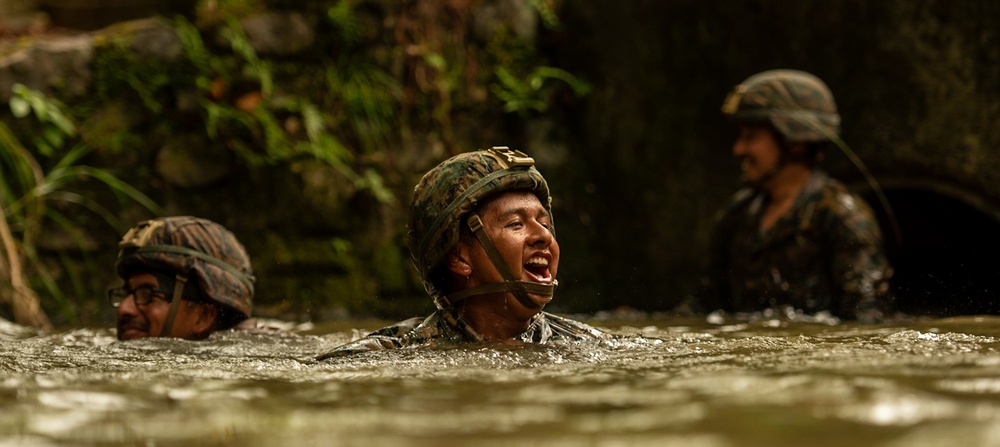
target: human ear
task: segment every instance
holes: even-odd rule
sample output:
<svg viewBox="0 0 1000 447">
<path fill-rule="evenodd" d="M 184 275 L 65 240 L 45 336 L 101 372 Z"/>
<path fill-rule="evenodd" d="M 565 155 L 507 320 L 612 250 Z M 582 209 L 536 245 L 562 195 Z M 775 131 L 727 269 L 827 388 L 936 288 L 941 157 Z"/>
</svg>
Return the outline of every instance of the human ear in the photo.
<svg viewBox="0 0 1000 447">
<path fill-rule="evenodd" d="M 470 250 L 468 245 L 461 241 L 451 250 L 447 256 L 447 264 L 450 271 L 457 275 L 464 277 L 471 275 L 473 270 L 471 264 Z"/>
<path fill-rule="evenodd" d="M 193 332 L 201 337 L 207 337 L 215 327 L 218 314 L 218 309 L 216 305 L 211 303 L 198 303 L 195 312 L 196 318 L 192 328 Z"/>
</svg>

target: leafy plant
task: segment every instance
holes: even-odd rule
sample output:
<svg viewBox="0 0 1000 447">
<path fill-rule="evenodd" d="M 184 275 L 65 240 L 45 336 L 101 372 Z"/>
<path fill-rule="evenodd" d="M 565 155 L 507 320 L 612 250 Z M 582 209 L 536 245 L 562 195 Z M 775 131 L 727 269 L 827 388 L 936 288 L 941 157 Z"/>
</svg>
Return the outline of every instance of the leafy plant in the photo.
<svg viewBox="0 0 1000 447">
<path fill-rule="evenodd" d="M 542 22 L 548 29 L 557 29 L 562 25 L 553 7 L 548 0 L 530 0 L 529 3 L 537 12 L 542 20 Z"/>
<path fill-rule="evenodd" d="M 346 45 L 353 45 L 359 42 L 362 34 L 361 25 L 359 21 L 353 12 L 354 2 L 347 0 L 341 0 L 335 5 L 327 9 L 327 17 L 336 27 L 340 32 L 340 37 Z"/>
<path fill-rule="evenodd" d="M 540 112 L 546 111 L 550 102 L 550 96 L 554 88 L 553 81 L 558 81 L 569 87 L 576 96 L 584 96 L 590 93 L 590 85 L 562 69 L 547 66 L 535 67 L 525 79 L 519 79 L 502 66 L 498 66 L 495 71 L 498 82 L 492 86 L 493 93 L 504 103 L 504 111 L 525 115 L 533 111 Z"/>
<path fill-rule="evenodd" d="M 25 146 L 7 125 L 0 122 L 0 212 L 0 236 L 2 259 L 0 274 L 0 288 L 11 292 L 0 296 L 12 304 L 15 321 L 21 324 L 50 329 L 51 323 L 40 304 L 40 298 L 32 288 L 32 280 L 41 285 L 50 297 L 56 300 L 64 316 L 71 321 L 76 319 L 66 292 L 61 288 L 54 272 L 39 255 L 39 243 L 45 228 L 57 228 L 68 233 L 83 252 L 87 244 L 84 234 L 71 219 L 52 204 L 60 202 L 85 207 L 118 231 L 124 230 L 123 225 L 108 208 L 71 187 L 80 180 L 91 179 L 104 183 L 119 199 L 129 199 L 158 214 L 161 210 L 151 199 L 105 170 L 81 164 L 81 159 L 91 150 L 86 145 L 77 144 L 63 151 L 68 142 L 76 136 L 76 127 L 62 110 L 62 105 L 40 93 L 21 85 L 15 85 L 9 104 L 16 119 L 30 121 L 26 127 L 32 128 L 34 137 L 30 137 L 41 159 Z M 61 256 L 61 270 L 66 271 L 79 296 L 87 296 L 77 270 L 81 267 L 67 257 Z"/>
<path fill-rule="evenodd" d="M 332 167 L 349 179 L 358 189 L 370 191 L 375 198 L 386 203 L 391 202 L 394 196 L 384 185 L 378 172 L 371 170 L 358 171 L 355 167 L 355 155 L 333 131 L 337 110 L 329 113 L 304 95 L 296 94 L 291 86 L 284 85 L 276 74 L 275 63 L 259 56 L 236 20 L 229 20 L 220 34 L 229 42 L 232 55 L 213 55 L 205 45 L 196 27 L 183 19 L 178 19 L 176 26 L 187 56 L 196 70 L 195 85 L 204 93 L 200 103 L 205 113 L 205 131 L 210 138 L 223 141 L 246 163 L 252 166 L 285 163 L 300 157 L 312 157 Z M 392 115 L 390 101 L 385 97 L 393 91 L 391 80 L 377 74 L 366 76 L 359 72 L 345 78 L 328 69 L 327 86 L 344 92 L 344 105 L 354 130 L 362 140 L 380 148 L 384 146 L 379 139 L 390 127 L 385 117 Z M 245 91 L 225 92 L 234 86 L 240 86 Z"/>
<path fill-rule="evenodd" d="M 33 113 L 37 116 L 38 121 L 41 125 L 41 129 L 32 139 L 33 144 L 41 154 L 47 157 L 53 156 L 58 148 L 63 147 L 66 137 L 75 136 L 75 128 L 70 119 L 65 115 L 57 104 L 48 100 L 45 96 L 19 84 L 14 86 L 12 90 L 14 95 L 9 102 L 13 115 L 18 118 L 23 118 Z"/>
</svg>

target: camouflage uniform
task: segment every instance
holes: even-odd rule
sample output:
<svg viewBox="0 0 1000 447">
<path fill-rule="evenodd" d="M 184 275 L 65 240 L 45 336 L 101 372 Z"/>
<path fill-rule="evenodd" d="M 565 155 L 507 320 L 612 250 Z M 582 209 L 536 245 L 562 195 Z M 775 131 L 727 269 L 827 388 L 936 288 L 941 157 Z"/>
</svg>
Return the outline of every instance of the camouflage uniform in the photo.
<svg viewBox="0 0 1000 447">
<path fill-rule="evenodd" d="M 525 190 L 533 192 L 546 209 L 551 212 L 550 194 L 546 181 L 533 166 L 533 160 L 522 153 L 501 147 L 461 154 L 448 159 L 427 173 L 415 187 L 408 228 L 408 243 L 412 260 L 428 293 L 439 310 L 425 319 L 413 318 L 374 332 L 361 339 L 319 357 L 325 359 L 364 351 L 433 345 L 442 342 L 478 342 L 484 339 L 458 315 L 454 308 L 455 302 L 466 297 L 462 292 L 447 294 L 435 281 L 435 273 L 445 257 L 458 243 L 462 225 L 468 224 L 486 251 L 495 250 L 488 238 L 474 223 L 476 206 L 489 197 L 506 191 Z M 605 337 L 604 333 L 588 325 L 540 311 L 530 322 L 527 329 L 515 338 L 521 342 L 546 343 L 555 341 L 595 339 Z M 514 280 L 508 277 L 507 267 L 493 263 L 505 278 L 504 282 L 480 287 L 499 286 L 516 296 L 525 293 L 553 294 L 555 286 Z M 502 289 L 492 288 L 488 293 L 496 293 Z M 554 237 L 554 224 L 549 227 Z"/>
<path fill-rule="evenodd" d="M 703 310 L 721 309 L 738 312 L 758 311 L 772 306 L 789 305 L 810 313 L 827 310 L 842 318 L 868 320 L 876 319 L 888 306 L 888 282 L 891 271 L 881 245 L 881 233 L 869 207 L 859 198 L 847 191 L 842 184 L 820 171 L 814 171 L 791 209 L 766 232 L 760 232 L 760 223 L 765 207 L 765 194 L 747 188 L 738 192 L 727 209 L 722 212 L 714 230 L 708 272 L 703 279 L 700 297 Z"/>
<path fill-rule="evenodd" d="M 884 253 L 879 227 L 868 205 L 821 171 L 812 168 L 812 173 L 791 208 L 767 232 L 760 229 L 768 198 L 764 191 L 747 188 L 738 192 L 719 218 L 714 232 L 708 272 L 703 280 L 698 302 L 691 306 L 702 310 L 755 311 L 774 306 L 788 305 L 812 313 L 827 310 L 842 318 L 877 321 L 889 307 L 888 282 L 892 272 Z M 740 123 L 748 125 L 768 125 L 786 142 L 806 145 L 814 152 L 822 144 L 834 144 L 846 153 L 850 151 L 840 139 L 840 117 L 832 94 L 823 81 L 809 73 L 793 70 L 770 70 L 752 76 L 735 87 L 723 103 L 722 112 Z"/>
<path fill-rule="evenodd" d="M 402 321 L 388 327 L 375 331 L 360 339 L 337 348 L 333 351 L 319 357 L 320 360 L 344 356 L 361 352 L 422 346 L 427 347 L 438 347 L 442 345 L 463 343 L 471 341 L 464 323 L 461 319 L 448 315 L 448 311 L 440 310 L 425 318 L 417 317 Z M 542 344 L 566 341 L 606 340 L 608 334 L 583 323 L 545 312 L 541 312 L 535 316 L 527 329 L 515 339 L 520 342 Z"/>
</svg>

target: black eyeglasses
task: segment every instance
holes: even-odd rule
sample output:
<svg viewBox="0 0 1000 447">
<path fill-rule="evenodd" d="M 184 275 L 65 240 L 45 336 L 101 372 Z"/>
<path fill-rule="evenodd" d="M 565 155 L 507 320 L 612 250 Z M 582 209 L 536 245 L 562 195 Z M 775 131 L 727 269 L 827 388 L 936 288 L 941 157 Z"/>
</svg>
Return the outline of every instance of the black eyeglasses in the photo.
<svg viewBox="0 0 1000 447">
<path fill-rule="evenodd" d="M 145 284 L 132 289 L 123 286 L 110 289 L 107 293 L 109 304 L 113 307 L 117 308 L 129 295 L 133 295 L 136 305 L 147 305 L 155 298 L 168 302 L 172 299 L 163 291 L 155 288 L 151 285 Z"/>
</svg>

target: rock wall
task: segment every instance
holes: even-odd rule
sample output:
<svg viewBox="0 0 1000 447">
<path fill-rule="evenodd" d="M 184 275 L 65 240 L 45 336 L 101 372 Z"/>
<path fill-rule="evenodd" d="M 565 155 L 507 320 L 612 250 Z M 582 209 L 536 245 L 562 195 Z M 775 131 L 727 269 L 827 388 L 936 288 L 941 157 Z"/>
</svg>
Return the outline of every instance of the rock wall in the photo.
<svg viewBox="0 0 1000 447">
<path fill-rule="evenodd" d="M 250 251 L 258 279 L 257 315 L 306 320 L 353 315 L 412 316 L 433 309 L 412 269 L 405 246 L 405 213 L 412 186 L 424 171 L 453 153 L 507 142 L 520 131 L 506 105 L 489 91 L 500 88 L 495 73 L 501 65 L 518 84 L 536 67 L 545 65 L 533 48 L 540 11 L 524 1 L 480 2 L 329 1 L 325 2 L 201 2 L 189 17 L 158 17 L 122 22 L 92 32 L 60 28 L 0 45 L 0 100 L 8 101 L 14 84 L 23 84 L 64 102 L 79 126 L 80 142 L 94 149 L 82 162 L 103 168 L 142 190 L 162 206 L 164 214 L 191 214 L 213 219 L 232 229 Z M 48 237 L 41 248 L 51 254 L 71 252 L 102 268 L 91 281 L 94 296 L 79 296 L 58 311 L 50 300 L 49 312 L 75 315 L 75 325 L 110 320 L 99 290 L 116 282 L 111 269 L 119 236 L 130 224 L 152 215 L 134 204 L 119 206 L 117 197 L 92 181 L 83 193 L 119 212 L 123 228 L 111 228 L 84 210 L 71 211 L 96 246 L 55 245 Z M 4 110 L 0 115 L 13 129 L 25 128 L 25 119 L 14 119 Z M 544 100 L 549 88 L 523 93 L 523 100 Z"/>
<path fill-rule="evenodd" d="M 625 306 L 665 311 L 695 288 L 713 215 L 738 186 L 738 169 L 729 154 L 733 131 L 717 112 L 728 88 L 755 72 L 781 67 L 809 70 L 828 82 L 843 114 L 844 136 L 897 205 L 905 242 L 886 239 L 898 276 L 897 293 L 904 301 L 923 294 L 929 307 L 955 299 L 949 291 L 969 289 L 970 277 L 957 274 L 964 267 L 982 279 L 999 269 L 990 240 L 1000 218 L 1000 156 L 1000 85 L 999 4 L 989 0 L 912 2 L 907 0 L 807 2 L 768 0 L 723 3 L 695 1 L 569 2 L 500 0 L 398 1 L 260 1 L 198 2 L 185 21 L 162 19 L 131 22 L 55 40 L 46 35 L 0 45 L 0 99 L 6 100 L 15 81 L 50 93 L 73 108 L 85 142 L 96 150 L 85 161 L 111 170 L 154 197 L 169 214 L 195 214 L 214 219 L 234 230 L 251 251 L 260 281 L 259 314 L 306 320 L 375 313 L 388 318 L 417 315 L 430 309 L 408 263 L 403 241 L 405 205 L 419 174 L 451 153 L 497 144 L 521 148 L 534 156 L 552 185 L 563 255 L 556 311 L 590 311 Z M 843 154 L 830 154 L 823 166 L 868 197 L 891 233 L 889 221 L 862 175 Z M 91 229 L 89 256 L 109 266 L 118 234 L 81 213 L 80 224 Z M 96 297 L 81 297 L 77 312 L 83 322 L 109 318 Z M 120 212 L 124 223 L 147 217 L 149 213 L 132 206 Z M 987 279 L 975 284 L 979 300 L 997 285 Z M 559 67 L 575 77 L 564 83 L 544 67 Z M 927 226 L 943 213 L 955 215 L 946 227 Z M 926 279 L 953 276 L 928 293 Z M 961 242 L 944 238 L 942 233 L 967 235 Z M 94 280 L 105 287 L 115 280 L 105 275 Z"/>
</svg>

